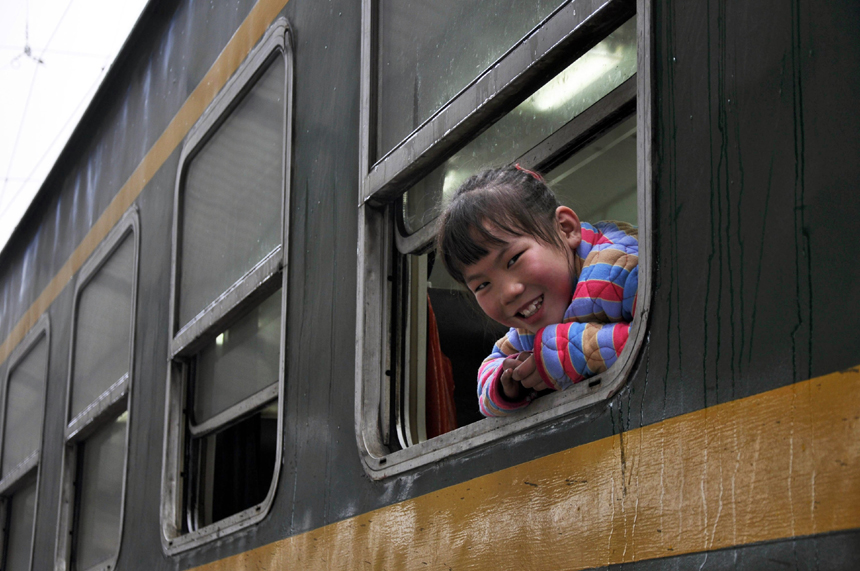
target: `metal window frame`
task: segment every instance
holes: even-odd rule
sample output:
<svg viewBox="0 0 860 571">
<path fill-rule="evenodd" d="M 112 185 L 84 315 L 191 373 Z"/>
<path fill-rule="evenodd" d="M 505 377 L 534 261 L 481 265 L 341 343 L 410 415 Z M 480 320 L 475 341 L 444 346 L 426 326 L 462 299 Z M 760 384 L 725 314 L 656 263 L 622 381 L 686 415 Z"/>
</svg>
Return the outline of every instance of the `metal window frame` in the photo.
<svg viewBox="0 0 860 571">
<path fill-rule="evenodd" d="M 42 439 L 44 434 L 45 411 L 47 407 L 47 381 L 50 363 L 50 319 L 47 312 L 40 317 L 35 325 L 13 351 L 10 356 L 3 383 L 0 413 L 0 457 L 1 459 L 6 438 L 6 410 L 8 391 L 8 384 L 12 373 L 18 365 L 44 337 L 46 344 L 45 382 L 46 390 L 43 405 L 43 418 L 39 447 L 32 452 L 5 477 L 0 482 L 0 521 L 7 522 L 9 515 L 9 497 L 14 495 L 29 477 L 35 477 L 36 492 L 34 506 L 33 528 L 31 532 L 30 561 L 28 568 L 32 568 L 36 519 L 35 515 L 39 507 L 39 487 L 40 483 Z M 0 554 L 5 554 L 8 540 L 8 526 L 0 534 Z"/>
<path fill-rule="evenodd" d="M 650 0 L 574 0 L 558 9 L 406 139 L 375 164 L 370 164 L 370 150 L 374 144 L 375 12 L 374 0 L 363 0 L 360 193 L 359 200 L 355 426 L 359 452 L 366 474 L 376 481 L 471 450 L 573 414 L 610 398 L 625 385 L 646 335 L 651 300 L 653 141 L 653 14 Z M 639 302 L 626 347 L 611 370 L 567 390 L 534 401 L 524 412 L 509 417 L 485 419 L 408 448 L 397 449 L 390 434 L 391 410 L 390 378 L 395 373 L 391 345 L 398 332 L 392 330 L 393 249 L 399 240 L 401 248 L 419 253 L 427 242 L 429 230 L 420 230 L 409 245 L 397 233 L 392 204 L 413 183 L 432 170 L 487 127 L 521 102 L 536 89 L 633 15 L 637 15 L 637 72 L 634 80 L 637 112 L 637 173 L 640 247 Z M 613 118 L 613 111 L 597 108 L 523 155 L 523 163 L 546 167 L 558 153 L 548 149 L 575 139 L 580 143 L 600 133 Z M 616 104 L 629 107 L 624 101 L 633 83 L 624 83 L 607 97 L 618 91 Z"/>
<path fill-rule="evenodd" d="M 80 445 L 90 436 L 125 412 L 129 417 L 126 429 L 122 477 L 119 534 L 116 552 L 106 561 L 85 571 L 90 571 L 114 569 L 122 547 L 121 543 L 123 530 L 130 436 L 131 389 L 133 376 L 140 241 L 140 224 L 138 207 L 133 205 L 96 249 L 80 270 L 74 291 L 69 352 L 69 370 L 67 379 L 65 409 L 66 413 L 65 440 L 60 488 L 60 512 L 58 520 L 55 559 L 56 568 L 66 569 L 71 568 L 71 552 L 78 535 L 74 525 L 80 499 L 76 492 L 80 489 L 78 478 Z M 77 322 L 81 294 L 127 238 L 133 240 L 131 295 L 130 336 L 129 341 L 127 371 L 105 391 L 73 418 L 69 418 L 73 385 Z"/>
<path fill-rule="evenodd" d="M 162 550 L 169 555 L 184 552 L 260 522 L 270 512 L 282 465 L 286 341 L 289 215 L 292 144 L 294 64 L 290 25 L 282 16 L 271 27 L 210 105 L 189 133 L 182 147 L 175 187 L 171 266 L 170 335 L 165 412 L 164 453 L 160 515 Z M 248 272 L 186 324 L 178 324 L 178 283 L 181 192 L 189 162 L 247 93 L 252 89 L 273 58 L 282 57 L 286 72 L 284 106 L 285 115 L 284 144 L 284 162 L 282 178 L 280 243 Z M 185 515 L 183 463 L 190 438 L 219 429 L 242 418 L 264 401 L 258 402 L 261 393 L 265 393 L 267 403 L 277 398 L 278 414 L 275 464 L 269 491 L 261 503 L 206 526 L 189 531 L 182 529 Z M 216 417 L 220 425 L 208 422 L 189 429 L 185 412 L 188 388 L 186 359 L 196 354 L 214 336 L 213 331 L 221 331 L 280 287 L 281 291 L 280 345 L 279 376 L 275 391 L 270 387 L 242 401 Z"/>
<path fill-rule="evenodd" d="M 426 343 L 422 343 L 413 333 L 427 330 L 427 268 L 417 255 L 411 259 L 402 256 L 394 263 L 398 269 L 394 275 L 404 276 L 398 283 L 397 291 L 393 293 L 393 300 L 398 309 L 394 311 L 395 319 L 392 325 L 396 359 L 391 368 L 394 385 L 392 389 L 394 430 L 400 447 L 406 448 L 427 440 L 426 416 L 422 411 L 426 406 L 426 362 L 427 358 Z M 402 381 L 409 378 L 409 382 Z"/>
</svg>

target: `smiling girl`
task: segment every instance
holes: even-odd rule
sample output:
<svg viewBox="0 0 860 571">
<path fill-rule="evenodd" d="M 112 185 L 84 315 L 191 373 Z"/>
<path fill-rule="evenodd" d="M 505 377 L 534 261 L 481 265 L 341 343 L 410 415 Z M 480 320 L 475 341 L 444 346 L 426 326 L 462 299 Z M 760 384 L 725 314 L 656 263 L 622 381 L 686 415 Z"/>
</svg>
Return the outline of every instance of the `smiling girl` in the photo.
<svg viewBox="0 0 860 571">
<path fill-rule="evenodd" d="M 584 223 L 568 206 L 562 206 L 538 174 L 515 167 L 487 170 L 470 178 L 458 190 L 440 218 L 437 245 L 449 274 L 472 291 L 479 306 L 489 317 L 511 328 L 505 337 L 496 342 L 492 353 L 485 359 L 478 372 L 478 395 L 481 412 L 487 416 L 500 416 L 526 407 L 541 389 L 562 390 L 586 378 L 604 371 L 615 362 L 626 342 L 635 307 L 638 278 L 638 243 L 636 227 L 620 222 Z"/>
</svg>

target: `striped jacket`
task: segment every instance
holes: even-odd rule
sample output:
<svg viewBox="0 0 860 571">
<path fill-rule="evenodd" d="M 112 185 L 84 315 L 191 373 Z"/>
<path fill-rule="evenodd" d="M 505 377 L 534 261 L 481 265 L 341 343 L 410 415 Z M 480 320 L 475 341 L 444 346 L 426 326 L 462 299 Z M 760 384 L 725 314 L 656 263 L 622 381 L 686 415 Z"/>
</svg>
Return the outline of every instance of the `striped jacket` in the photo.
<svg viewBox="0 0 860 571">
<path fill-rule="evenodd" d="M 556 390 L 563 390 L 584 379 L 604 371 L 616 361 L 627 340 L 629 328 L 635 309 L 638 280 L 638 233 L 636 228 L 624 222 L 599 222 L 593 225 L 582 222 L 582 240 L 575 253 L 582 268 L 562 324 L 547 326 L 532 334 L 525 330 L 512 329 L 495 344 L 493 352 L 483 361 L 478 373 L 478 395 L 480 410 L 486 416 L 504 416 L 527 406 L 534 397 L 534 393 L 517 402 L 507 400 L 503 395 L 501 380 L 502 364 L 505 359 L 523 352 L 534 352 L 537 370 L 547 386 Z"/>
</svg>

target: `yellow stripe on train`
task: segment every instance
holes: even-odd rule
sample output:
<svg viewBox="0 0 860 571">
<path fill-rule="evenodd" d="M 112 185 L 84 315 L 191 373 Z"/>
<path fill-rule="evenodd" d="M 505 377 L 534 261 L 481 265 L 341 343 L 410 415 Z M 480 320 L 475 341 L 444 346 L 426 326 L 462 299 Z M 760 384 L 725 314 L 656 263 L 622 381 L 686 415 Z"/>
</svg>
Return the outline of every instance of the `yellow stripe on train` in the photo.
<svg viewBox="0 0 860 571">
<path fill-rule="evenodd" d="M 274 569 L 582 569 L 860 527 L 860 367 L 697 411 L 552 455 L 280 541 L 196 569 L 203 571 Z"/>
</svg>

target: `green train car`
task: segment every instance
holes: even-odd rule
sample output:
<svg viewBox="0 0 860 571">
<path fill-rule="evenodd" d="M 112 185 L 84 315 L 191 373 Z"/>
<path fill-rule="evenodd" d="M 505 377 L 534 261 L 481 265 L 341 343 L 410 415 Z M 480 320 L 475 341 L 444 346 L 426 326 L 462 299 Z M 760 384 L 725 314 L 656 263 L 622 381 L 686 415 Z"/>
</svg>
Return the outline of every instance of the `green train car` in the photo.
<svg viewBox="0 0 860 571">
<path fill-rule="evenodd" d="M 0 502 L 3 570 L 519 569 L 786 569 L 847 570 L 860 568 L 860 266 L 855 259 L 860 207 L 860 4 L 854 1 L 488 0 L 422 2 L 411 0 L 151 0 L 0 259 Z M 613 367 L 564 391 L 543 395 L 518 414 L 484 420 L 475 395 L 476 369 L 500 334 L 435 260 L 433 233 L 440 208 L 460 182 L 483 167 L 511 164 L 539 171 L 583 220 L 624 219 L 640 228 L 640 282 L 630 339 Z"/>
</svg>

